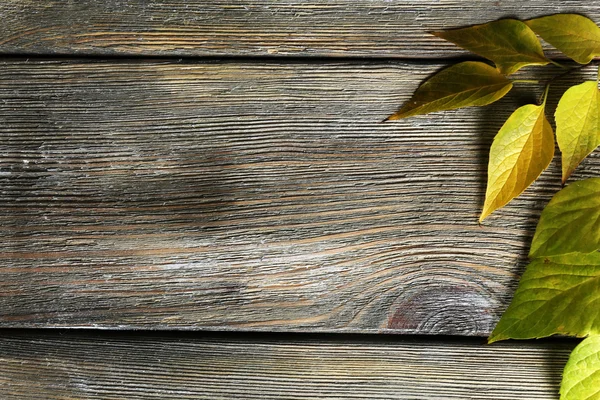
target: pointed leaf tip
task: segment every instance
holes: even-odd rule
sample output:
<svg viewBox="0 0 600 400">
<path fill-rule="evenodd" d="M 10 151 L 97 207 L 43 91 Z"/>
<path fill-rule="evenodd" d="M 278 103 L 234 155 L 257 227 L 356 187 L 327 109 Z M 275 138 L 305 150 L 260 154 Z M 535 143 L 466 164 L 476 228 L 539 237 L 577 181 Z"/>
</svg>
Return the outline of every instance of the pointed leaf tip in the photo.
<svg viewBox="0 0 600 400">
<path fill-rule="evenodd" d="M 496 136 L 491 147 L 488 168 L 488 180 L 485 200 L 480 222 L 496 210 L 502 207 L 519 195 L 548 167 L 554 155 L 554 133 L 544 113 L 544 104 L 538 106 L 530 104 L 520 107 L 509 117 Z"/>
<path fill-rule="evenodd" d="M 571 253 L 589 253 L 594 252 L 600 248 L 600 204 L 600 178 L 590 178 L 575 182 L 567 186 L 556 194 L 544 209 L 539 220 L 532 242 L 529 257 L 534 258 L 561 255 Z"/>
<path fill-rule="evenodd" d="M 571 87 L 564 93 L 559 102 L 555 113 L 557 141 L 562 154 L 562 182 L 564 183 L 584 158 L 600 145 L 600 92 L 596 81 L 588 81 Z"/>
<path fill-rule="evenodd" d="M 528 65 L 545 65 L 550 62 L 544 55 L 541 45 L 535 34 L 524 22 L 513 19 L 504 19 L 484 24 L 452 30 L 432 32 L 434 35 L 454 43 L 459 46 L 494 62 L 502 74 L 509 75 Z"/>
<path fill-rule="evenodd" d="M 546 337 L 558 334 L 580 337 L 600 331 L 600 316 L 595 312 L 582 312 L 597 300 L 597 295 L 600 291 L 600 253 L 595 252 L 590 254 L 573 253 L 568 255 L 535 259 L 527 266 L 511 304 L 503 315 L 490 336 L 489 342 L 511 339 L 528 339 Z"/>
<path fill-rule="evenodd" d="M 556 14 L 539 18 L 529 20 L 525 22 L 530 28 L 547 42 L 555 47 L 567 56 L 581 64 L 587 64 L 596 56 L 600 55 L 600 28 L 590 19 L 581 15 L 575 14 Z"/>
<path fill-rule="evenodd" d="M 483 106 L 496 101 L 504 96 L 512 87 L 512 82 L 502 75 L 494 68 L 484 63 L 468 61 L 460 63 L 444 69 L 434 75 L 422 84 L 416 91 L 411 99 L 398 111 L 386 119 L 390 121 L 440 111 L 472 106 Z"/>
</svg>

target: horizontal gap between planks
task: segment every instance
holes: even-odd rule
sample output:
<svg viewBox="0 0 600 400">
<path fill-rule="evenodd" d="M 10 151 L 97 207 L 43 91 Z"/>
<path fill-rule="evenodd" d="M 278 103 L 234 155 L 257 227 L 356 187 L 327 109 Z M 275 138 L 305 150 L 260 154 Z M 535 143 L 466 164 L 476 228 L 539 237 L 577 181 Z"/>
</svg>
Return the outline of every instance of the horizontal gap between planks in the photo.
<svg viewBox="0 0 600 400">
<path fill-rule="evenodd" d="M 218 339 L 236 341 L 296 342 L 342 343 L 379 343 L 402 342 L 420 343 L 495 346 L 486 344 L 486 338 L 474 336 L 411 334 L 398 334 L 330 332 L 279 332 L 257 331 L 226 331 L 204 330 L 182 330 L 166 329 L 148 330 L 88 328 L 79 329 L 51 328 L 0 328 L 0 338 L 9 336 L 13 337 L 48 336 L 66 336 L 75 338 L 96 337 L 103 339 L 125 338 L 168 339 Z M 519 341 L 512 340 L 500 342 L 514 345 L 530 343 L 542 344 L 575 344 L 581 340 L 571 337 L 554 336 L 530 341 L 523 340 Z"/>
<path fill-rule="evenodd" d="M 358 65 L 362 64 L 389 63 L 409 63 L 425 65 L 444 63 L 450 64 L 467 61 L 491 62 L 483 58 L 475 56 L 466 56 L 431 58 L 389 57 L 337 56 L 293 56 L 275 55 L 241 56 L 237 55 L 225 56 L 195 56 L 175 57 L 171 55 L 135 55 L 125 54 L 121 55 L 75 54 L 42 55 L 22 53 L 6 54 L 0 54 L 0 62 L 21 61 L 37 62 L 42 61 L 79 61 L 134 62 L 141 63 L 146 62 L 167 61 L 185 63 L 257 63 L 290 64 L 333 64 L 340 63 Z M 555 59 L 555 61 L 565 61 L 565 59 Z"/>
</svg>

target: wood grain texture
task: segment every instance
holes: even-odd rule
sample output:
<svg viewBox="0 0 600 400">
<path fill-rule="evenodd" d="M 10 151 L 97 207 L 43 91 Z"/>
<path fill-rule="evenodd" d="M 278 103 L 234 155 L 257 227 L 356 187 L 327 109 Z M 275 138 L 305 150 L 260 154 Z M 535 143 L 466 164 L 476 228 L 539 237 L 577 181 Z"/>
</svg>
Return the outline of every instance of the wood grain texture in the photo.
<svg viewBox="0 0 600 400">
<path fill-rule="evenodd" d="M 5 399 L 203 399 L 457 399 L 515 400 L 520 399 L 557 399 L 561 372 L 575 343 L 533 342 L 487 346 L 471 342 L 423 342 L 412 340 L 367 341 L 363 340 L 278 340 L 210 338 L 173 338 L 103 335 L 26 335 L 4 334 L 0 339 L 0 396 Z"/>
<path fill-rule="evenodd" d="M 487 151 L 494 135 L 513 109 L 524 102 L 519 90 L 492 107 L 435 114 L 396 123 L 378 123 L 409 97 L 420 81 L 440 65 L 393 63 L 268 64 L 216 63 L 41 61 L 13 61 L 0 64 L 0 271 L 0 327 L 98 327 L 160 329 L 252 329 L 257 330 L 433 333 L 487 335 L 512 297 L 541 207 L 561 187 L 558 161 L 523 196 L 479 226 L 476 220 L 483 201 Z M 580 167 L 572 179 L 598 174 L 600 162 L 594 155 Z M 568 82 L 556 83 L 548 101 L 556 103 L 560 88 L 586 76 L 596 79 L 592 66 Z"/>
<path fill-rule="evenodd" d="M 434 0 L 419 1 L 377 0 L 314 0 L 308 1 L 288 0 L 275 2 L 268 0 L 234 1 L 230 0 L 110 0 L 101 1 L 29 0 L 5 0 L 0 3 L 0 53 L 28 54 L 165 55 L 175 56 L 270 55 L 416 58 L 457 56 L 465 53 L 453 45 L 430 35 L 428 31 L 453 28 L 508 17 L 528 18 L 561 12 L 575 12 L 584 14 L 600 22 L 600 9 L 592 2 L 557 0 L 532 0 L 525 4 L 519 0 L 477 1 Z"/>
</svg>

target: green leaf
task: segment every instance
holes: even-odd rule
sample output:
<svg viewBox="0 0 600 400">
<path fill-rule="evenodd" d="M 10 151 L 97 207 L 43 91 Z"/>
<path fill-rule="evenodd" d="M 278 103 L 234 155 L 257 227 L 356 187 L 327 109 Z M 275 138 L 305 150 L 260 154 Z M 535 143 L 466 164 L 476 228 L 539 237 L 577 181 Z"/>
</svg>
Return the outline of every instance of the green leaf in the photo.
<svg viewBox="0 0 600 400">
<path fill-rule="evenodd" d="M 529 256 L 532 258 L 565 254 L 576 252 L 583 253 L 590 253 L 600 248 L 600 178 L 591 178 L 571 184 L 557 193 L 542 212 L 532 243 Z"/>
<path fill-rule="evenodd" d="M 466 28 L 431 33 L 437 36 L 454 43 L 463 48 L 486 58 L 494 62 L 502 74 L 510 75 L 523 67 L 530 65 L 545 65 L 550 62 L 544 55 L 541 45 L 535 34 L 524 22 L 513 19 L 505 19 Z"/>
<path fill-rule="evenodd" d="M 580 337 L 600 333 L 600 253 L 595 252 L 588 254 L 572 254 L 561 256 L 535 259 L 528 266 L 521 280 L 512 302 L 493 331 L 489 339 L 489 343 L 506 339 L 522 339 L 537 338 L 560 334 Z"/>
<path fill-rule="evenodd" d="M 412 116 L 425 114 L 433 112 L 471 106 L 483 106 L 496 101 L 504 96 L 512 87 L 512 83 L 492 67 L 482 62 L 463 62 L 442 70 L 433 76 L 420 86 L 409 101 L 398 111 L 386 120 L 396 120 Z"/>
<path fill-rule="evenodd" d="M 600 145 L 600 92 L 595 81 L 588 81 L 572 87 L 565 92 L 560 100 L 555 113 L 557 142 L 562 153 L 562 179 L 564 183 L 582 160 Z"/>
<path fill-rule="evenodd" d="M 526 105 L 519 108 L 509 117 L 496 136 L 491 147 L 488 168 L 488 180 L 485 203 L 480 218 L 480 222 L 497 209 L 503 206 L 523 192 L 549 165 L 554 155 L 554 133 L 544 113 L 545 101 L 541 106 L 531 105 Z"/>
<path fill-rule="evenodd" d="M 575 14 L 557 14 L 553 15 L 529 20 L 525 22 L 530 28 L 547 42 L 555 47 L 569 57 L 581 64 L 588 64 L 596 55 L 600 55 L 600 28 L 591 20 L 583 16 Z"/>
<path fill-rule="evenodd" d="M 581 399 L 595 400 L 600 399 L 600 336 L 590 336 L 582 341 L 572 352 L 564 370 L 560 391 L 561 395 L 560 400 L 583 400 Z"/>
</svg>

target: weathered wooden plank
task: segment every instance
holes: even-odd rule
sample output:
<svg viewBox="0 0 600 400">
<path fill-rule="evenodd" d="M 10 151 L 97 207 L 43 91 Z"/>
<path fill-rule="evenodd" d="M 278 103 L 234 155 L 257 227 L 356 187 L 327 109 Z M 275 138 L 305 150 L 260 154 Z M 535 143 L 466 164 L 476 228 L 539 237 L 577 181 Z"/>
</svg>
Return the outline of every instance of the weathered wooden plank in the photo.
<svg viewBox="0 0 600 400">
<path fill-rule="evenodd" d="M 183 338 L 105 334 L 53 335 L 4 333 L 0 339 L 0 396 L 5 399 L 29 398 L 142 399 L 280 399 L 487 399 L 556 399 L 562 370 L 574 343 L 532 342 L 487 346 L 480 343 L 403 340 L 372 341 L 361 339 L 338 341 L 311 339 L 278 340 L 201 337 L 188 336 Z"/>
<path fill-rule="evenodd" d="M 274 2 L 267 0 L 236 1 L 228 0 L 145 0 L 67 1 L 5 0 L 0 3 L 0 53 L 61 54 L 119 54 L 188 56 L 259 55 L 329 56 L 366 57 L 372 56 L 402 58 L 455 56 L 463 53 L 454 46 L 430 35 L 428 31 L 482 23 L 505 17 L 527 18 L 561 12 L 578 12 L 600 21 L 600 11 L 594 2 L 576 2 L 560 0 L 533 0 L 526 3 L 516 0 L 491 1 L 486 0 L 470 1 L 440 0 L 415 1 L 363 0 L 317 0 L 307 1 L 289 0 Z"/>
<path fill-rule="evenodd" d="M 522 100 L 517 93 L 486 109 L 467 109 L 385 124 L 378 123 L 408 97 L 420 80 L 439 66 L 419 64 L 242 64 L 5 61 L 0 68 L 0 261 L 0 325 L 6 327 L 86 327 L 400 332 L 487 335 L 512 295 L 540 209 L 561 184 L 556 161 L 535 186 L 480 227 L 476 220 L 483 200 L 486 156 L 491 139 L 510 113 Z M 574 178 L 597 173 L 600 167 L 597 156 L 583 163 Z M 549 100 L 555 103 L 560 87 L 558 83 Z M 584 73 L 595 79 L 594 67 Z"/>
</svg>

